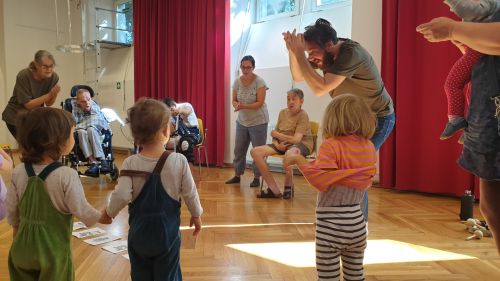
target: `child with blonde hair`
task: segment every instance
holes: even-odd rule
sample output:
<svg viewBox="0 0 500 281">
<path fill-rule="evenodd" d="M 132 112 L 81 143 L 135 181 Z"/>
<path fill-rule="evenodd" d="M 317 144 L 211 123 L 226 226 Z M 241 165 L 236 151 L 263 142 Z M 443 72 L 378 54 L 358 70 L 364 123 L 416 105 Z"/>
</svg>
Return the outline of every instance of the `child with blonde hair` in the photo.
<svg viewBox="0 0 500 281">
<path fill-rule="evenodd" d="M 140 99 L 133 107 L 128 110 L 128 120 L 135 143 L 140 147 L 140 153 L 130 156 L 124 160 L 117 185 L 112 193 L 106 211 L 107 216 L 114 217 L 128 204 L 129 220 L 128 250 L 131 264 L 131 279 L 144 281 L 151 280 L 183 280 L 180 268 L 180 218 L 181 196 L 191 213 L 190 226 L 196 226 L 193 235 L 197 235 L 201 229 L 201 221 L 200 217 L 203 211 L 196 188 L 186 157 L 178 153 L 170 153 L 165 150 L 165 144 L 169 141 L 171 112 L 164 103 L 151 99 Z"/>
<path fill-rule="evenodd" d="M 25 112 L 18 115 L 17 131 L 16 135 L 23 163 L 14 169 L 11 178 L 12 185 L 7 194 L 7 219 L 13 228 L 14 239 L 10 249 L 8 261 L 10 280 L 14 281 L 45 280 L 75 280 L 71 249 L 71 236 L 73 224 L 73 215 L 77 216 L 85 225 L 90 226 L 96 223 L 101 218 L 101 213 L 92 207 L 86 200 L 81 182 L 77 171 L 61 164 L 58 160 L 71 151 L 75 143 L 73 135 L 75 127 L 75 121 L 70 113 L 60 109 L 45 107 Z"/>
<path fill-rule="evenodd" d="M 333 98 L 326 109 L 323 120 L 323 142 L 319 149 L 317 159 L 311 163 L 300 155 L 291 156 L 285 159 L 284 167 L 297 164 L 307 181 L 319 191 L 316 210 L 317 217 L 316 224 L 316 261 L 319 280 L 340 280 L 340 259 L 342 263 L 342 272 L 345 280 L 364 280 L 363 264 L 364 252 L 366 245 L 366 225 L 360 205 L 365 190 L 371 186 L 372 180 L 376 172 L 376 150 L 370 139 L 374 133 L 376 126 L 376 118 L 365 102 L 361 98 L 351 94 L 343 94 Z"/>
</svg>

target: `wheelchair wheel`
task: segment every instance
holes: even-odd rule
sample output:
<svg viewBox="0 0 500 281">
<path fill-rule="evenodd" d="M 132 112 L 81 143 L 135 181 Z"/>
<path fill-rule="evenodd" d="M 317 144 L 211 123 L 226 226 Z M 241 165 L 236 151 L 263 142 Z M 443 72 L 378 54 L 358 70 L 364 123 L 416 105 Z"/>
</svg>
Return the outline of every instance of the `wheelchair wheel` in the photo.
<svg viewBox="0 0 500 281">
<path fill-rule="evenodd" d="M 119 170 L 115 164 L 113 162 L 113 169 L 110 173 L 111 179 L 112 181 L 116 181 L 118 179 L 119 175 Z"/>
</svg>

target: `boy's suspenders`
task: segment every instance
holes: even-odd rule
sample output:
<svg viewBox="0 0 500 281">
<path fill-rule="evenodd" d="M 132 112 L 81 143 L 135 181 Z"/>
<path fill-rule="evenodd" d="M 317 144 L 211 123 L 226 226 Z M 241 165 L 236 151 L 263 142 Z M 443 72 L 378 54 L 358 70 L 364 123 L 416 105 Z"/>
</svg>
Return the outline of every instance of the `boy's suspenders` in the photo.
<svg viewBox="0 0 500 281">
<path fill-rule="evenodd" d="M 137 170 L 121 170 L 120 172 L 120 176 L 139 177 L 147 177 L 153 173 L 155 173 L 159 174 L 163 168 L 164 165 L 170 153 L 169 151 L 165 151 L 161 156 L 152 172 L 141 171 Z"/>
</svg>

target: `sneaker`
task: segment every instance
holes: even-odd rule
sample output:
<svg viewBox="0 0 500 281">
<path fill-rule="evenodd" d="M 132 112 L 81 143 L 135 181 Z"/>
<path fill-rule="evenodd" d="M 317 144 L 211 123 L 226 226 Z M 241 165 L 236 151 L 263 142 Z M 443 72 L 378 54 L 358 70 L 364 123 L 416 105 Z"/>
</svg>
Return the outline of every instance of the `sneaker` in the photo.
<svg viewBox="0 0 500 281">
<path fill-rule="evenodd" d="M 108 173 L 112 171 L 112 168 L 108 160 L 101 160 L 100 163 L 100 171 L 104 173 Z"/>
<path fill-rule="evenodd" d="M 292 199 L 294 195 L 294 190 L 293 185 L 291 186 L 285 186 L 284 189 L 283 195 L 283 199 Z"/>
<path fill-rule="evenodd" d="M 269 188 L 267 188 L 266 191 L 261 191 L 261 193 L 257 195 L 257 198 L 269 198 L 278 199 L 282 198 L 282 194 L 281 193 L 277 194 L 274 194 L 272 190 Z"/>
<path fill-rule="evenodd" d="M 241 180 L 239 176 L 234 176 L 234 177 L 226 181 L 225 184 L 231 184 L 240 183 L 240 179 Z"/>
<path fill-rule="evenodd" d="M 440 139 L 443 140 L 447 139 L 454 135 L 457 132 L 467 127 L 467 122 L 466 120 L 462 118 L 459 122 L 455 123 L 448 122 L 446 125 L 445 129 L 443 131 L 440 136 Z"/>
<path fill-rule="evenodd" d="M 258 178 L 254 178 L 252 182 L 250 183 L 250 187 L 259 187 L 260 185 L 260 179 Z"/>
<path fill-rule="evenodd" d="M 98 177 L 99 175 L 99 167 L 97 163 L 91 163 L 89 167 L 84 173 L 87 176 L 94 177 Z"/>
</svg>

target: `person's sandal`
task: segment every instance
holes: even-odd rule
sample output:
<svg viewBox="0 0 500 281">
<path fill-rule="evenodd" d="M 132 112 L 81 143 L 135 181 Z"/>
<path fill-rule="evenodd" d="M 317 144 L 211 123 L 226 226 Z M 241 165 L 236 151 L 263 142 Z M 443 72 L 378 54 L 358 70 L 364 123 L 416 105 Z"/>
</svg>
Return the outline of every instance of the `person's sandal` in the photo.
<svg viewBox="0 0 500 281">
<path fill-rule="evenodd" d="M 274 194 L 270 188 L 267 188 L 265 192 L 263 191 L 261 191 L 261 193 L 257 195 L 257 198 L 282 198 L 282 194 L 280 193 L 276 195 L 277 194 Z"/>
<path fill-rule="evenodd" d="M 291 186 L 285 186 L 284 189 L 283 195 L 283 199 L 290 199 L 294 197 L 294 189 L 293 185 Z"/>
</svg>

